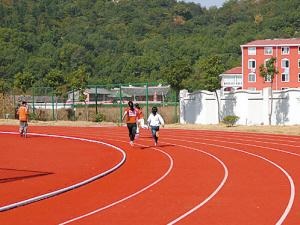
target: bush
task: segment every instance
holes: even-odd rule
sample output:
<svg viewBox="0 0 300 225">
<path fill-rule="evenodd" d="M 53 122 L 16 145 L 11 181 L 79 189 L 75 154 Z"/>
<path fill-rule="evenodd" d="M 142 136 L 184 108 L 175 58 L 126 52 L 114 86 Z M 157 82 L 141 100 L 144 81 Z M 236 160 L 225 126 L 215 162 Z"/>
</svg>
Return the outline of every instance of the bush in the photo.
<svg viewBox="0 0 300 225">
<path fill-rule="evenodd" d="M 101 122 L 105 121 L 105 115 L 101 113 L 97 113 L 99 114 L 96 114 L 95 118 L 95 122 Z"/>
<path fill-rule="evenodd" d="M 223 122 L 228 126 L 232 126 L 236 124 L 236 123 L 239 119 L 239 117 L 234 115 L 229 115 L 223 118 Z"/>
</svg>

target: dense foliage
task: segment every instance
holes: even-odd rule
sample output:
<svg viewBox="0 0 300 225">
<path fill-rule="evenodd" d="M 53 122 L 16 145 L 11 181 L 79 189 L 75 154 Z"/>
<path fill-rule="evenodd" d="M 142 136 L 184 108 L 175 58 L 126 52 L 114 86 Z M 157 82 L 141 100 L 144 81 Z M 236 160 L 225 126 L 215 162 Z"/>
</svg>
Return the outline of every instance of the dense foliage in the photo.
<svg viewBox="0 0 300 225">
<path fill-rule="evenodd" d="M 33 85 L 50 86 L 56 89 L 68 88 L 75 84 L 74 75 L 91 84 L 150 82 L 169 82 L 175 89 L 186 88 L 191 90 L 204 87 L 213 88 L 209 83 L 211 81 L 215 83 L 217 75 L 224 70 L 241 64 L 241 54 L 240 45 L 256 39 L 299 37 L 300 15 L 300 7 L 299 0 L 229 0 L 220 8 L 213 7 L 208 9 L 193 3 L 178 2 L 174 0 L 67 0 L 63 1 L 57 0 L 1 0 L 0 5 L 0 83 L 10 83 L 24 91 Z M 204 64 L 213 64 L 211 70 Z"/>
</svg>

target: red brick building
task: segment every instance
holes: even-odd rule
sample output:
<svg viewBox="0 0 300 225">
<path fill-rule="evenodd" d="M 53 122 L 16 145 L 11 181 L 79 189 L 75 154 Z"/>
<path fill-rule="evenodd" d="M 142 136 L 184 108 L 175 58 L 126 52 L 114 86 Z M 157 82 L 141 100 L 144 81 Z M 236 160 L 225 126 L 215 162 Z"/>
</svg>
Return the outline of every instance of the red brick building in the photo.
<svg viewBox="0 0 300 225">
<path fill-rule="evenodd" d="M 264 79 L 260 76 L 259 72 L 259 68 L 261 64 L 265 64 L 267 60 L 273 57 L 277 58 L 276 65 L 278 71 L 279 71 L 278 75 L 274 78 L 273 85 L 273 90 L 280 90 L 288 88 L 300 88 L 300 38 L 295 38 L 291 39 L 276 39 L 258 40 L 254 41 L 241 45 L 242 55 L 242 65 L 243 85 L 243 89 L 256 90 L 260 90 L 266 87 L 270 87 L 270 81 Z"/>
</svg>

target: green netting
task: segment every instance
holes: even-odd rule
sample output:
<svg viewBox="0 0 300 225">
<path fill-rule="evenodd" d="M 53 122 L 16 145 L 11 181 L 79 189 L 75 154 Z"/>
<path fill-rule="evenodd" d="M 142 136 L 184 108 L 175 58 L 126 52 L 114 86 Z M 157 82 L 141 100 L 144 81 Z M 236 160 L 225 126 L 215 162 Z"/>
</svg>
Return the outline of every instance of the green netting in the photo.
<svg viewBox="0 0 300 225">
<path fill-rule="evenodd" d="M 61 95 L 56 95 L 52 88 L 46 87 L 35 87 L 28 90 L 25 94 L 21 94 L 18 90 L 13 90 L 5 95 L 5 98 L 0 98 L 2 101 L 1 107 L 2 117 L 6 118 L 8 113 L 10 118 L 14 118 L 16 109 L 23 100 L 27 101 L 30 108 L 30 113 L 31 119 L 40 120 L 80 120 L 101 122 L 104 121 L 117 123 L 121 123 L 122 115 L 127 106 L 128 100 L 138 104 L 142 107 L 146 120 L 154 105 L 157 106 L 160 113 L 165 119 L 167 123 L 174 123 L 178 122 L 178 103 L 176 95 L 169 85 L 141 83 L 136 84 L 122 84 L 100 85 L 88 85 L 85 90 L 71 90 Z"/>
</svg>

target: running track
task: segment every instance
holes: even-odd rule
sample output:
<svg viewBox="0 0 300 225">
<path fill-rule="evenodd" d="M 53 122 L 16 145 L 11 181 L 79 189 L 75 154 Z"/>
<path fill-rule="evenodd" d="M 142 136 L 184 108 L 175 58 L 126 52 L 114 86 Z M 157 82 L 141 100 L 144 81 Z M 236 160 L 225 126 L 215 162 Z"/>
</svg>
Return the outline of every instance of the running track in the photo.
<svg viewBox="0 0 300 225">
<path fill-rule="evenodd" d="M 154 147 L 148 130 L 142 130 L 141 136 L 132 148 L 128 143 L 127 127 L 74 128 L 58 127 L 30 127 L 30 138 L 24 139 L 13 133 L 18 129 L 14 126 L 0 126 L 0 208 L 7 206 L 73 186 L 72 190 L 22 206 L 0 212 L 0 225 L 90 224 L 101 225 L 151 225 L 170 224 L 203 225 L 300 225 L 300 200 L 298 189 L 300 185 L 300 136 L 295 136 L 195 130 L 186 130 L 162 129 L 158 147 Z M 93 177 L 99 178 L 78 187 L 76 185 Z M 45 136 L 40 134 L 49 134 L 55 136 Z"/>
</svg>

